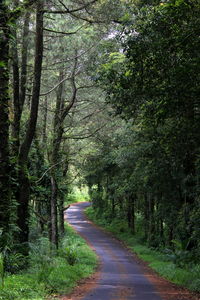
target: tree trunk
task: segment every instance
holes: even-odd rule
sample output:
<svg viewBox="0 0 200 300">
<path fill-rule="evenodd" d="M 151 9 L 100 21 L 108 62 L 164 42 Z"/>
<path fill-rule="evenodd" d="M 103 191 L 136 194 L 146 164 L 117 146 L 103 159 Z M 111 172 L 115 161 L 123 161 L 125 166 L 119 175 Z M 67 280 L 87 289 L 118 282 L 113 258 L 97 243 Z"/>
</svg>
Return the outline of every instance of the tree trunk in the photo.
<svg viewBox="0 0 200 300">
<path fill-rule="evenodd" d="M 62 237 L 63 236 L 64 236 L 65 229 L 64 224 L 64 209 L 63 211 L 64 205 L 64 195 L 61 195 L 60 199 L 59 200 L 59 231 Z M 63 169 L 63 177 L 65 178 L 68 172 L 69 167 L 69 163 L 68 160 L 67 160 L 65 165 Z M 67 151 L 69 150 L 67 146 Z M 68 192 L 67 190 L 66 195 Z"/>
<path fill-rule="evenodd" d="M 21 116 L 25 99 L 26 93 L 27 71 L 28 42 L 29 24 L 30 17 L 30 11 L 25 14 L 24 28 L 23 35 L 22 47 L 21 72 L 21 79 L 20 81 L 19 62 L 17 46 L 18 44 L 17 35 L 17 31 L 15 27 L 12 30 L 12 36 L 13 38 L 11 50 L 12 61 L 13 77 L 13 106 L 14 116 L 12 124 L 12 129 L 13 145 L 12 147 L 14 156 L 18 157 L 20 144 L 20 126 Z M 16 7 L 19 5 L 18 0 L 15 0 Z"/>
<path fill-rule="evenodd" d="M 9 147 L 9 84 L 8 64 L 9 56 L 9 37 L 10 35 L 8 23 L 7 9 L 8 9 L 5 3 L 1 1 L 0 4 L 0 26 L 1 30 L 0 43 L 0 49 L 1 53 L 0 60 L 0 228 L 1 232 L 0 247 L 3 248 L 7 244 L 7 240 L 9 228 L 9 224 L 10 198 L 10 170 Z"/>
<path fill-rule="evenodd" d="M 18 157 L 19 151 L 20 142 L 19 138 L 20 130 L 20 115 L 21 115 L 20 111 L 20 107 L 19 82 L 19 62 L 18 58 L 17 41 L 17 31 L 15 27 L 13 30 L 12 28 L 12 33 L 13 39 L 11 51 L 12 60 L 13 78 L 13 105 L 14 117 L 12 123 L 12 139 L 13 137 L 12 148 L 13 156 L 14 156 Z"/>
<path fill-rule="evenodd" d="M 146 192 L 144 195 L 144 226 L 145 240 L 149 239 L 148 238 L 148 234 L 149 222 L 149 214 L 148 201 L 148 197 Z"/>
<path fill-rule="evenodd" d="M 57 209 L 58 205 L 57 194 L 57 188 L 58 190 L 56 179 L 56 172 L 55 168 L 59 168 L 58 163 L 59 154 L 61 139 L 62 141 L 62 135 L 63 131 L 61 127 L 60 126 L 57 132 L 58 136 L 54 137 L 52 154 L 51 163 L 53 167 L 51 173 L 51 228 L 51 241 L 56 247 L 57 249 L 58 245 L 58 224 Z"/>
<path fill-rule="evenodd" d="M 26 164 L 24 165 L 20 165 L 19 176 L 19 180 L 20 188 L 19 193 L 20 191 L 19 198 L 20 201 L 17 207 L 17 216 L 18 216 L 17 220 L 17 224 L 20 231 L 19 230 L 18 237 L 18 241 L 20 244 L 20 248 L 19 250 L 22 254 L 27 255 L 28 253 L 28 246 L 29 226 L 29 211 L 28 207 L 29 203 L 29 197 L 30 191 L 28 175 Z"/>
<path fill-rule="evenodd" d="M 29 36 L 28 38 L 29 32 L 30 13 L 30 11 L 27 11 L 25 15 L 24 25 L 23 36 L 22 44 L 21 63 L 21 76 L 20 95 L 20 111 L 22 114 L 23 106 L 25 101 L 26 93 L 27 75 L 27 64 L 28 52 Z M 21 119 L 21 116 L 20 117 Z"/>
<path fill-rule="evenodd" d="M 49 198 L 47 202 L 47 214 L 49 218 L 49 220 L 47 224 L 48 233 L 49 241 L 51 241 L 52 233 L 51 219 L 50 215 L 51 217 L 51 198 Z"/>
<path fill-rule="evenodd" d="M 153 195 L 148 195 L 149 209 L 149 223 L 148 238 L 148 242 L 149 246 L 154 246 L 155 232 L 155 227 L 154 210 L 154 200 L 152 196 Z"/>
<path fill-rule="evenodd" d="M 43 53 L 43 2 L 44 1 L 40 0 L 37 5 L 36 24 L 36 29 L 35 52 L 34 74 L 33 91 L 31 105 L 31 110 L 29 122 L 27 131 L 25 137 L 25 139 L 21 146 L 20 153 L 20 160 L 23 161 L 27 161 L 28 156 L 29 152 L 35 132 L 37 121 L 40 92 L 41 76 L 42 67 Z"/>
<path fill-rule="evenodd" d="M 59 160 L 60 147 L 62 139 L 63 131 L 63 124 L 61 121 L 60 117 L 63 107 L 63 84 L 61 84 L 58 89 L 57 93 L 56 104 L 56 109 L 54 117 L 54 132 L 52 144 L 52 149 L 51 162 L 52 166 L 54 166 L 51 172 L 51 242 L 58 248 L 58 220 L 57 211 L 58 209 L 57 190 L 56 173 L 55 168 L 60 168 L 58 164 Z M 60 71 L 59 79 L 62 80 L 63 78 L 63 71 Z M 60 210 L 61 210 L 60 203 L 59 208 L 59 216 L 61 219 L 61 214 Z M 62 213 L 63 215 L 63 210 Z"/>
<path fill-rule="evenodd" d="M 53 147 L 52 151 L 51 162 L 52 166 L 56 166 L 52 168 L 51 175 L 51 228 L 51 241 L 56 247 L 57 249 L 58 245 L 58 222 L 57 211 L 58 207 L 57 192 L 58 187 L 57 186 L 56 171 L 60 166 L 58 165 L 59 161 L 60 144 L 61 144 L 63 132 L 63 129 L 61 125 L 57 126 L 57 124 L 56 123 L 54 130 L 54 138 L 52 147 Z"/>
<path fill-rule="evenodd" d="M 34 75 L 33 92 L 31 105 L 31 109 L 28 127 L 25 137 L 24 141 L 21 146 L 19 156 L 19 187 L 18 210 L 18 219 L 17 223 L 19 227 L 18 241 L 24 243 L 28 242 L 29 225 L 28 227 L 29 219 L 28 205 L 29 203 L 29 183 L 27 171 L 27 163 L 29 151 L 32 143 L 35 132 L 37 120 L 39 100 L 40 90 L 41 75 L 43 54 L 43 1 L 39 0 L 37 3 L 36 24 L 35 56 Z M 27 252 L 23 254 L 28 254 Z"/>
<path fill-rule="evenodd" d="M 130 228 L 132 233 L 134 234 L 135 232 L 135 200 L 133 195 L 129 195 L 128 198 L 128 210 L 127 215 L 129 228 Z"/>
<path fill-rule="evenodd" d="M 57 196 L 57 186 L 55 177 L 52 174 L 51 179 L 51 241 L 56 248 L 58 248 L 58 230 L 57 209 L 57 200 L 56 202 Z"/>
<path fill-rule="evenodd" d="M 54 126 L 52 144 L 51 163 L 52 167 L 51 176 L 51 189 L 52 187 L 51 198 L 51 242 L 55 244 L 56 248 L 58 245 L 58 233 L 57 210 L 58 206 L 57 193 L 58 186 L 57 188 L 56 173 L 55 168 L 60 168 L 59 162 L 60 152 L 60 147 L 62 140 L 64 130 L 63 129 L 64 121 L 70 110 L 73 106 L 75 102 L 77 90 L 75 82 L 75 73 L 77 65 L 77 60 L 76 58 L 72 74 L 71 82 L 72 86 L 72 96 L 70 100 L 68 105 L 66 107 L 65 104 L 63 94 L 63 90 L 64 84 L 62 83 L 59 87 L 57 91 L 56 106 L 54 117 Z M 59 76 L 60 81 L 62 81 L 64 74 L 61 69 Z M 62 219 L 61 223 L 64 224 L 64 220 Z"/>
<path fill-rule="evenodd" d="M 64 211 L 63 212 L 64 204 L 64 199 L 62 195 L 59 200 L 59 232 L 62 237 L 64 234 Z"/>
<path fill-rule="evenodd" d="M 111 198 L 111 211 L 113 212 L 111 212 L 113 219 L 115 216 L 115 198 L 113 195 Z"/>
<path fill-rule="evenodd" d="M 44 112 L 43 119 L 42 134 L 42 144 L 45 149 L 46 146 L 47 136 L 46 132 L 47 128 L 47 120 L 48 110 L 47 103 L 48 105 L 47 101 L 48 99 L 46 95 L 44 103 L 44 110 L 43 114 Z"/>
</svg>

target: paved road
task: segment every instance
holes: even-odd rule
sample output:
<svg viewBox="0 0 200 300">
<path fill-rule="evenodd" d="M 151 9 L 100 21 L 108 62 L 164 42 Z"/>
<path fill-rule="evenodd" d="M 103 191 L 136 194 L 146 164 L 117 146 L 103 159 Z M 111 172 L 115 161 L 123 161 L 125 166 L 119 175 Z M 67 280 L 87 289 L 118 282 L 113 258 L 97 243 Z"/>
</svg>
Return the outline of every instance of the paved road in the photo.
<svg viewBox="0 0 200 300">
<path fill-rule="evenodd" d="M 97 284 L 96 288 L 83 297 L 83 300 L 131 300 L 129 299 L 138 300 L 162 300 L 161 298 L 152 285 L 142 273 L 140 267 L 127 250 L 116 240 L 109 235 L 92 225 L 85 217 L 83 211 L 89 204 L 87 203 L 80 203 L 80 204 L 72 206 L 68 209 L 66 214 L 68 221 L 75 229 L 78 232 L 91 244 L 100 258 L 101 263 L 100 278 Z"/>
</svg>

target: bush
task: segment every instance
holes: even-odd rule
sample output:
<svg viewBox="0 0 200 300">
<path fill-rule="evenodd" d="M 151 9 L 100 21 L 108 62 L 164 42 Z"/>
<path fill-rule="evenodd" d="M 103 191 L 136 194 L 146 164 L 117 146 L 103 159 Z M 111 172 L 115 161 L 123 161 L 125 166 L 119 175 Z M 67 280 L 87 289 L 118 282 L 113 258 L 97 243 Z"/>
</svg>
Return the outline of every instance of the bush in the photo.
<svg viewBox="0 0 200 300">
<path fill-rule="evenodd" d="M 97 264 L 96 254 L 88 247 L 84 240 L 75 233 L 71 227 L 67 227 L 67 232 L 58 251 L 53 250 L 47 238 L 41 238 L 35 243 L 30 244 L 29 268 L 26 272 L 24 271 L 20 274 L 10 275 L 7 273 L 5 277 L 5 284 L 0 290 L 0 300 L 25 300 L 29 299 L 40 300 L 46 299 L 46 296 L 52 293 L 62 294 L 65 293 L 70 293 L 72 289 L 76 284 L 77 281 L 92 274 Z M 14 262 L 18 258 L 23 260 L 23 257 L 16 255 L 7 253 L 11 265 L 11 259 L 13 268 Z M 4 274 L 3 269 L 0 271 L 0 275 L 3 279 Z M 3 263 L 3 257 L 0 256 L 0 270 L 1 268 L 1 263 Z"/>
<path fill-rule="evenodd" d="M 28 260 L 26 256 L 25 258 L 22 254 L 18 253 L 11 253 L 7 252 L 5 255 L 4 259 L 5 263 L 5 271 L 11 273 L 11 274 L 15 274 L 19 272 L 20 270 L 25 269 L 26 269 L 28 265 Z"/>
<path fill-rule="evenodd" d="M 59 255 L 63 257 L 67 261 L 69 265 L 73 265 L 78 262 L 79 258 L 78 260 L 78 255 L 77 251 L 74 247 L 70 246 L 69 247 L 63 248 L 59 253 Z"/>
</svg>

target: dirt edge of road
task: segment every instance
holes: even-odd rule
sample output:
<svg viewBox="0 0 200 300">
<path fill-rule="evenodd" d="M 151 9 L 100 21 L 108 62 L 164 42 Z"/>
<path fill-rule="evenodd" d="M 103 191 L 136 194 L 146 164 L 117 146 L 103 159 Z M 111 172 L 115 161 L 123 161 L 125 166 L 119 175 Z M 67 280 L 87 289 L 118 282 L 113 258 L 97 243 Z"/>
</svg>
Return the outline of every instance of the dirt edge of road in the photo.
<svg viewBox="0 0 200 300">
<path fill-rule="evenodd" d="M 91 221 L 84 212 L 85 218 L 86 216 L 87 221 L 95 227 L 104 232 L 117 241 L 124 247 L 129 251 L 130 255 L 140 266 L 143 272 L 146 277 L 154 286 L 162 298 L 164 300 L 200 300 L 200 294 L 191 292 L 185 288 L 177 286 L 177 285 L 172 283 L 166 279 L 162 278 L 159 274 L 150 267 L 149 267 L 148 263 L 144 261 L 135 254 L 126 244 L 111 233 L 107 231 L 103 228 Z M 98 284 L 99 279 L 101 274 L 101 268 L 100 257 L 96 254 L 98 258 L 98 264 L 95 272 L 88 278 L 78 281 L 77 285 L 69 295 L 65 295 L 55 298 L 62 300 L 81 300 L 85 295 L 93 290 Z M 81 237 L 85 239 L 89 247 L 96 253 L 93 247 L 90 243 L 85 236 L 78 233 Z M 74 206 L 80 203 L 74 203 L 69 206 Z"/>
</svg>

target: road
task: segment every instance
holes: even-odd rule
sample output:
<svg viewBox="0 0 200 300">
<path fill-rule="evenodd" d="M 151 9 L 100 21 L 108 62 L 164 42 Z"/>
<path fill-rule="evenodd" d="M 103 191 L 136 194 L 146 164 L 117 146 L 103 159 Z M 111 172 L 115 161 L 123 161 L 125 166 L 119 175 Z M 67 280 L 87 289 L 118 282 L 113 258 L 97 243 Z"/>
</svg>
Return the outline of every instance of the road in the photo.
<svg viewBox="0 0 200 300">
<path fill-rule="evenodd" d="M 95 288 L 86 294 L 81 300 L 127 300 L 131 299 L 136 300 L 163 300 L 152 284 L 143 273 L 139 265 L 130 254 L 130 252 L 111 236 L 95 226 L 88 221 L 83 212 L 83 210 L 90 204 L 86 203 L 80 203 L 77 205 L 73 205 L 68 209 L 66 214 L 68 222 L 74 227 L 76 231 L 82 235 L 93 248 L 96 252 L 100 259 L 101 264 L 100 277 Z"/>
</svg>

